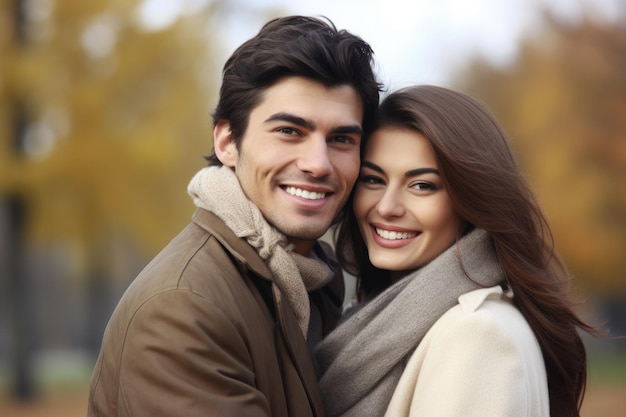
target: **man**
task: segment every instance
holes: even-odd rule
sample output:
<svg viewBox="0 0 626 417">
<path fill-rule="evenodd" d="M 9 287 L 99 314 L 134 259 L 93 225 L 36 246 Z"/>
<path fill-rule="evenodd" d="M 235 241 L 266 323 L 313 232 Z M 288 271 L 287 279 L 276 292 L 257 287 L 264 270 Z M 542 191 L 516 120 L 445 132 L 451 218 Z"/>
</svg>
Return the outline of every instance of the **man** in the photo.
<svg viewBox="0 0 626 417">
<path fill-rule="evenodd" d="M 363 40 L 321 19 L 293 16 L 269 21 L 256 36 L 240 46 L 226 62 L 218 105 L 214 114 L 214 153 L 208 157 L 209 166 L 198 172 L 189 185 L 189 192 L 198 207 L 191 222 L 137 277 L 120 301 L 106 329 L 91 383 L 88 416 L 323 416 L 310 348 L 336 325 L 344 295 L 341 272 L 327 247 L 316 241 L 340 215 L 359 171 L 361 137 L 369 131 L 378 103 L 380 87 L 372 70 L 372 50 Z"/>
</svg>

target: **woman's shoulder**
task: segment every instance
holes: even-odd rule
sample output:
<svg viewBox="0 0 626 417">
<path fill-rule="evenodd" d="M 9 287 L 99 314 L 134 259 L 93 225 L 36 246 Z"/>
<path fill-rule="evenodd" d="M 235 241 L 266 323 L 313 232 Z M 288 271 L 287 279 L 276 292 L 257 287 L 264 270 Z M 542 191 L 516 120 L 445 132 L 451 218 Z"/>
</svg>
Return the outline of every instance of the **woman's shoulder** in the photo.
<svg viewBox="0 0 626 417">
<path fill-rule="evenodd" d="M 542 360 L 540 347 L 532 329 L 525 318 L 513 303 L 513 294 L 509 292 L 504 292 L 500 286 L 478 289 L 460 296 L 457 304 L 445 313 L 432 327 L 424 339 L 432 339 L 430 343 L 449 343 L 452 339 L 464 344 L 470 343 L 480 346 L 489 345 L 493 348 L 496 344 L 505 345 L 515 350 L 522 356 L 528 356 L 526 360 L 535 361 Z"/>
<path fill-rule="evenodd" d="M 493 415 L 544 416 L 549 414 L 547 380 L 540 347 L 529 325 L 512 301 L 511 294 L 504 293 L 498 286 L 473 291 L 460 297 L 459 302 L 434 323 L 409 360 L 397 388 L 388 415 L 410 415 L 406 413 L 396 413 L 396 407 L 409 404 L 415 415 Z M 489 401 L 485 401 L 484 392 L 491 393 Z M 444 391 L 455 395 L 440 395 Z"/>
</svg>

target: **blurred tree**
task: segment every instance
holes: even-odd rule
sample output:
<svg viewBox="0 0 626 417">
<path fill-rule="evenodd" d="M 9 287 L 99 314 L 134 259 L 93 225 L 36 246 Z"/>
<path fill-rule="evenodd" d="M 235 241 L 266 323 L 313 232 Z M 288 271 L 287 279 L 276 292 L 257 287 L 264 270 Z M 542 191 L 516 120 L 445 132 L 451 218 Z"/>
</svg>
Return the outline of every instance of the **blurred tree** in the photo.
<svg viewBox="0 0 626 417">
<path fill-rule="evenodd" d="M 190 207 L 183 185 L 202 162 L 200 156 L 210 150 L 212 77 L 220 68 L 212 68 L 205 27 L 208 13 L 191 16 L 157 32 L 144 30 L 136 18 L 137 1 L 120 0 L 82 2 L 30 0 L 40 8 L 30 12 L 27 37 L 31 38 L 28 46 L 15 48 L 10 42 L 2 52 L 4 67 L 2 97 L 3 109 L 10 100 L 22 102 L 29 121 L 21 147 L 23 156 L 18 158 L 8 150 L 6 140 L 0 150 L 0 189 L 27 193 L 33 209 L 30 233 L 41 240 L 64 235 L 87 242 L 106 234 L 101 231 L 122 230 L 139 237 L 141 247 L 151 252 L 159 248 L 165 239 L 178 229 L 183 220 L 177 215 Z"/>
<path fill-rule="evenodd" d="M 215 52 L 207 32 L 207 23 L 224 2 L 214 1 L 157 31 L 143 25 L 138 13 L 142 1 L 116 0 L 0 0 L 0 198 L 8 205 L 13 238 L 8 244 L 10 248 L 23 239 L 49 244 L 61 243 L 72 253 L 77 277 L 87 276 L 93 316 L 89 326 L 92 331 L 91 347 L 97 348 L 105 322 L 110 312 L 106 299 L 112 252 L 120 238 L 130 239 L 143 254 L 153 254 L 188 221 L 192 204 L 186 194 L 186 184 L 194 172 L 204 164 L 202 158 L 211 148 L 211 100 L 215 97 L 214 82 L 220 69 L 210 60 Z M 14 284 L 25 282 L 17 264 L 9 273 Z"/>
<path fill-rule="evenodd" d="M 476 59 L 458 82 L 458 87 L 482 99 L 493 111 L 508 131 L 521 163 L 526 170 L 554 233 L 557 248 L 576 277 L 589 288 L 605 293 L 619 289 L 626 290 L 626 190 L 626 27 L 619 24 L 601 23 L 585 20 L 577 24 L 567 24 L 545 14 L 546 29 L 526 39 L 515 62 L 506 68 L 498 68 L 481 59 Z"/>
</svg>

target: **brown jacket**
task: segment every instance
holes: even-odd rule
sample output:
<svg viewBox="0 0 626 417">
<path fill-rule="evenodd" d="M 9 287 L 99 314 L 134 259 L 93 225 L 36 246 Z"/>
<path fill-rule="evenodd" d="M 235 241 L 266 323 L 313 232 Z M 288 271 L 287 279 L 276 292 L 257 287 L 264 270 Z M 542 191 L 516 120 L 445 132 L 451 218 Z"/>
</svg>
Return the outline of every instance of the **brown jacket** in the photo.
<svg viewBox="0 0 626 417">
<path fill-rule="evenodd" d="M 208 211 L 198 209 L 189 225 L 152 260 L 129 287 L 113 313 L 104 335 L 101 350 L 92 377 L 87 416 L 150 416 L 203 416 L 324 416 L 309 349 L 293 314 L 278 288 L 272 282 L 272 274 L 253 248 L 233 234 L 222 221 Z M 311 300 L 321 311 L 324 335 L 331 331 L 339 317 L 343 296 L 343 278 L 334 258 L 327 258 L 331 267 L 339 272 L 331 284 L 311 294 Z M 326 247 L 326 255 L 317 247 L 319 256 L 332 256 Z"/>
</svg>

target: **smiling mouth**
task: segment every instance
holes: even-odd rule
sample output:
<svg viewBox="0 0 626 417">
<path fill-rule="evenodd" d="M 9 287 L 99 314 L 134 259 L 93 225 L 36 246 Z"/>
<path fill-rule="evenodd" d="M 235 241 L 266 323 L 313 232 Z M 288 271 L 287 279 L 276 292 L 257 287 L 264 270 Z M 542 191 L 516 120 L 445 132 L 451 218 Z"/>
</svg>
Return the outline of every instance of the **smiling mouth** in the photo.
<svg viewBox="0 0 626 417">
<path fill-rule="evenodd" d="M 405 232 L 401 232 L 391 231 L 379 228 L 374 228 L 377 235 L 387 240 L 401 240 L 410 239 L 415 237 L 419 234 L 416 232 L 410 232 L 412 233 Z"/>
<path fill-rule="evenodd" d="M 317 192 L 305 190 L 295 187 L 289 186 L 284 188 L 287 193 L 291 195 L 311 200 L 317 200 L 322 199 L 326 197 L 326 192 Z"/>
</svg>

